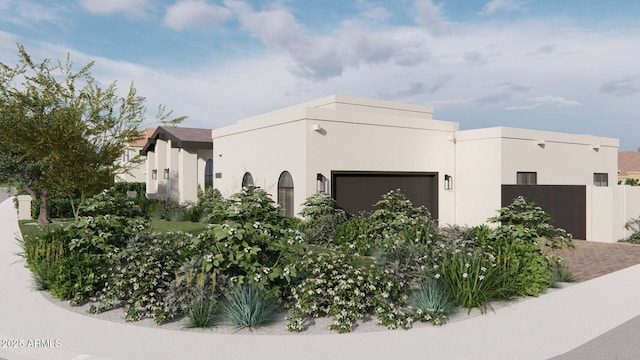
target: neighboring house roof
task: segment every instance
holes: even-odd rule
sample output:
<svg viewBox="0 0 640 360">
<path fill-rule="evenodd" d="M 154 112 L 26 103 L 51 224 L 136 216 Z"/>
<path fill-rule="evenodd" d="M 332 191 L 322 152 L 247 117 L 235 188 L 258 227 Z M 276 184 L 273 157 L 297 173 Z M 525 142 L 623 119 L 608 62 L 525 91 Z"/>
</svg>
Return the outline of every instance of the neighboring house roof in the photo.
<svg viewBox="0 0 640 360">
<path fill-rule="evenodd" d="M 213 142 L 212 137 L 212 129 L 194 128 L 180 127 L 160 126 L 155 130 L 141 150 L 141 154 L 145 156 L 148 151 L 153 151 L 157 140 L 171 140 L 172 147 L 177 148 L 207 148 L 212 147 Z"/>
<path fill-rule="evenodd" d="M 151 137 L 155 130 L 154 128 L 145 128 L 142 132 L 141 130 L 141 135 L 140 139 L 137 140 L 129 143 L 130 148 L 131 147 L 137 147 L 141 148 L 144 147 L 150 137 Z"/>
<path fill-rule="evenodd" d="M 623 151 L 619 152 L 618 157 L 618 174 L 621 176 L 626 176 L 630 172 L 636 172 L 640 171 L 640 149 L 637 151 Z"/>
</svg>

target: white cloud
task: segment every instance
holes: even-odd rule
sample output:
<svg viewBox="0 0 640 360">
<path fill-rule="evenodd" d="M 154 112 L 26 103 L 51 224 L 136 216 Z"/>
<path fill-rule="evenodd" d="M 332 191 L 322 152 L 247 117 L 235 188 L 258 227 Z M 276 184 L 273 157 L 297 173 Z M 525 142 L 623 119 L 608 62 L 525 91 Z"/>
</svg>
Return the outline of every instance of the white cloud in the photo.
<svg viewBox="0 0 640 360">
<path fill-rule="evenodd" d="M 40 23 L 54 24 L 58 26 L 64 26 L 67 22 L 66 16 L 70 11 L 66 6 L 53 3 L 46 6 L 36 2 L 28 0 L 4 0 L 0 2 L 0 20 L 9 23 L 31 28 Z"/>
<path fill-rule="evenodd" d="M 433 35 L 441 35 L 449 32 L 451 25 L 444 17 L 441 12 L 441 8 L 434 4 L 432 0 L 416 0 L 415 2 L 416 14 L 414 20 L 420 26 L 428 30 Z"/>
<path fill-rule="evenodd" d="M 640 132 L 635 96 L 622 97 L 640 93 L 640 77 L 636 59 L 640 58 L 640 29 L 628 28 L 618 31 L 599 28 L 564 27 L 568 22 L 537 19 L 495 23 L 475 22 L 471 25 L 449 22 L 432 1 L 419 1 L 425 8 L 414 24 L 394 25 L 384 22 L 384 15 L 375 20 L 361 18 L 368 7 L 361 7 L 353 17 L 333 26 L 331 30 L 322 32 L 302 22 L 305 16 L 293 16 L 301 11 L 313 11 L 303 8 L 289 9 L 290 1 L 280 1 L 265 7 L 237 0 L 226 0 L 224 4 L 242 29 L 238 36 L 252 36 L 265 47 L 259 50 L 243 47 L 241 58 L 223 53 L 196 67 L 180 62 L 179 57 L 172 64 L 181 64 L 178 70 L 157 63 L 149 67 L 97 58 L 96 73 L 103 82 L 118 80 L 121 87 L 134 80 L 141 95 L 148 97 L 151 110 L 160 102 L 191 118 L 184 125 L 216 127 L 223 126 L 243 117 L 335 93 L 357 96 L 393 99 L 435 106 L 437 117 L 461 122 L 461 128 L 480 127 L 494 120 L 494 125 L 513 119 L 526 127 L 543 127 L 546 120 L 548 130 L 599 133 L 598 130 L 586 130 L 590 119 L 595 124 L 606 118 L 625 119 L 630 126 L 623 134 Z M 62 59 L 51 52 L 43 51 L 47 57 Z M 417 22 L 429 18 L 435 19 L 432 23 Z M 560 122 L 554 112 L 563 116 Z"/>
<path fill-rule="evenodd" d="M 358 17 L 370 20 L 383 22 L 393 16 L 392 12 L 385 7 L 377 3 L 370 2 L 369 0 L 355 0 L 355 7 L 360 13 Z"/>
<path fill-rule="evenodd" d="M 226 8 L 200 0 L 188 0 L 186 1 L 181 1 L 168 8 L 164 18 L 164 23 L 169 27 L 176 30 L 181 30 L 192 26 L 217 25 L 225 21 L 230 18 L 231 12 Z"/>
<path fill-rule="evenodd" d="M 6 32 L 0 31 L 0 49 L 16 49 L 16 45 L 17 39 L 15 35 Z"/>
<path fill-rule="evenodd" d="M 542 104 L 539 103 L 535 103 L 530 105 L 516 106 L 510 106 L 505 108 L 505 110 L 509 111 L 524 110 L 530 110 L 538 107 Z"/>
<path fill-rule="evenodd" d="M 92 13 L 107 15 L 105 14 L 122 13 L 134 17 L 142 17 L 146 16 L 151 4 L 151 0 L 107 0 L 109 1 L 101 0 L 81 0 L 81 5 L 88 11 Z"/>
<path fill-rule="evenodd" d="M 523 4 L 519 1 L 511 0 L 492 0 L 484 6 L 482 10 L 478 13 L 481 15 L 492 15 L 499 11 L 509 12 L 511 11 L 520 10 Z"/>
<path fill-rule="evenodd" d="M 557 106 L 578 106 L 582 105 L 579 101 L 569 100 L 559 96 L 546 96 L 539 96 L 529 98 L 536 103 L 547 104 Z"/>
<path fill-rule="evenodd" d="M 549 105 L 559 107 L 580 106 L 582 105 L 579 101 L 569 100 L 559 96 L 547 96 L 534 96 L 527 99 L 533 103 L 526 105 L 516 105 L 507 107 L 504 109 L 509 111 L 518 110 L 530 110 L 545 105 Z"/>
<path fill-rule="evenodd" d="M 403 98 L 408 98 L 427 93 L 432 94 L 445 87 L 449 83 L 453 76 L 452 74 L 442 74 L 435 77 L 434 80 L 427 82 L 417 81 L 413 81 L 408 84 L 408 86 L 392 92 L 382 92 L 382 95 L 386 98 L 394 99 Z"/>
<path fill-rule="evenodd" d="M 626 96 L 634 94 L 640 92 L 640 75 L 636 75 L 634 76 L 630 76 L 620 79 L 605 82 L 600 88 L 601 92 L 616 96 Z"/>
<path fill-rule="evenodd" d="M 394 59 L 398 64 L 409 65 L 419 64 L 428 58 L 428 53 L 424 47 L 425 41 L 423 32 L 412 29 L 386 29 L 379 31 L 360 23 L 346 21 L 331 34 L 314 36 L 307 34 L 306 29 L 297 20 L 289 10 L 283 7 L 278 7 L 257 11 L 245 2 L 228 0 L 224 3 L 238 19 L 242 26 L 254 37 L 260 39 L 267 49 L 287 53 L 293 62 L 288 68 L 295 74 L 308 79 L 322 80 L 341 75 L 346 68 L 352 68 L 371 63 L 383 63 Z"/>
</svg>

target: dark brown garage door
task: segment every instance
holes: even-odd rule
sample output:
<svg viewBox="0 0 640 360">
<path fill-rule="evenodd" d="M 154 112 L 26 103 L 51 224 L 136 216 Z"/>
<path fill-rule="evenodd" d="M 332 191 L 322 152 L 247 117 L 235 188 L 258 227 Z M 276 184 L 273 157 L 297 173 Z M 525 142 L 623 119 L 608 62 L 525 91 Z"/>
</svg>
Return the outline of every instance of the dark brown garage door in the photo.
<svg viewBox="0 0 640 360">
<path fill-rule="evenodd" d="M 407 197 L 416 206 L 424 206 L 430 211 L 433 218 L 438 219 L 438 178 L 437 173 L 413 172 L 366 172 L 332 171 L 332 193 L 337 205 L 349 214 L 354 215 L 363 212 L 372 212 L 375 204 L 383 194 L 395 189 L 401 189 Z"/>
<path fill-rule="evenodd" d="M 583 185 L 502 185 L 502 207 L 508 206 L 516 197 L 521 196 L 525 197 L 529 201 L 533 201 L 548 213 L 552 217 L 554 226 L 563 229 L 572 234 L 575 239 L 586 239 L 586 187 Z"/>
</svg>

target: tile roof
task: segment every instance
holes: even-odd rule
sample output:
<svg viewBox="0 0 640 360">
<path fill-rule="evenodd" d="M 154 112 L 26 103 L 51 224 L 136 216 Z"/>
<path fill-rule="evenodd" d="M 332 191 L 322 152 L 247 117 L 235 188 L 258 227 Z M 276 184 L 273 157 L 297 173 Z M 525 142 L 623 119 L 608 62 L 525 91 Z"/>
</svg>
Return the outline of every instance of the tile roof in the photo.
<svg viewBox="0 0 640 360">
<path fill-rule="evenodd" d="M 619 175 L 625 176 L 630 171 L 640 171 L 640 149 L 637 151 L 623 151 L 619 152 L 618 157 L 618 167 Z"/>
<path fill-rule="evenodd" d="M 205 142 L 212 143 L 212 129 L 178 127 L 162 126 L 157 129 L 159 130 L 162 129 L 165 133 L 171 136 L 176 140 L 186 142 Z"/>
<path fill-rule="evenodd" d="M 212 129 L 179 127 L 160 126 L 149 136 L 141 151 L 141 155 L 146 155 L 147 151 L 152 151 L 155 147 L 156 141 L 160 138 L 170 140 L 172 141 L 172 146 L 182 148 L 186 147 L 195 148 L 204 148 L 211 147 L 213 142 L 212 137 Z"/>
<path fill-rule="evenodd" d="M 129 143 L 129 146 L 134 147 L 138 147 L 142 148 L 147 142 L 150 137 L 151 137 L 155 130 L 154 128 L 145 128 L 141 133 L 141 138 L 135 141 Z"/>
</svg>

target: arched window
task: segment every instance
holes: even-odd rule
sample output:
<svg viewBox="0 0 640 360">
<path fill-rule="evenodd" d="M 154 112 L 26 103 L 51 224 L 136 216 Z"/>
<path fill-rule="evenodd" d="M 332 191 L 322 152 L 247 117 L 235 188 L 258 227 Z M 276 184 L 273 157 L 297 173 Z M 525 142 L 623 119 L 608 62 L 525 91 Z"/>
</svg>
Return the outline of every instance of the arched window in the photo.
<svg viewBox="0 0 640 360">
<path fill-rule="evenodd" d="M 242 187 L 246 187 L 253 186 L 254 184 L 253 178 L 251 174 L 252 173 L 246 172 L 243 177 L 242 182 Z"/>
<path fill-rule="evenodd" d="M 278 204 L 282 207 L 284 215 L 288 217 L 294 217 L 294 189 L 293 180 L 289 172 L 285 171 L 281 173 L 278 182 Z"/>
<path fill-rule="evenodd" d="M 205 169 L 205 173 L 204 177 L 205 189 L 213 186 L 213 161 L 214 160 L 210 159 L 206 161 Z"/>
</svg>

